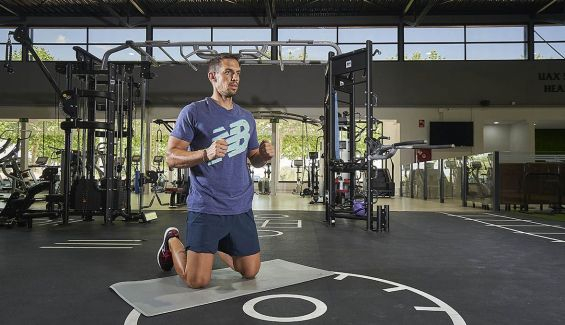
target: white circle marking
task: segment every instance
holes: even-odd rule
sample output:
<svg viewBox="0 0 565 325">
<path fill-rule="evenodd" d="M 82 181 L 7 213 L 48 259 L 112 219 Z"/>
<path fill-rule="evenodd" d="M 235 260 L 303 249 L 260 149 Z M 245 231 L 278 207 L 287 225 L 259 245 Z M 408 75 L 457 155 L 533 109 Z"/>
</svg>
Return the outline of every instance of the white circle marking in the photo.
<svg viewBox="0 0 565 325">
<path fill-rule="evenodd" d="M 243 305 L 243 311 L 251 317 L 261 320 L 276 322 L 296 322 L 310 320 L 318 317 L 324 314 L 327 310 L 327 305 L 321 301 L 315 298 L 301 295 L 287 294 L 277 294 L 275 295 L 269 295 L 255 298 L 248 301 Z M 268 299 L 272 299 L 274 298 L 289 298 L 302 299 L 310 302 L 315 305 L 315 310 L 308 314 L 300 316 L 292 317 L 275 317 L 262 314 L 257 312 L 254 307 L 257 303 Z"/>
</svg>

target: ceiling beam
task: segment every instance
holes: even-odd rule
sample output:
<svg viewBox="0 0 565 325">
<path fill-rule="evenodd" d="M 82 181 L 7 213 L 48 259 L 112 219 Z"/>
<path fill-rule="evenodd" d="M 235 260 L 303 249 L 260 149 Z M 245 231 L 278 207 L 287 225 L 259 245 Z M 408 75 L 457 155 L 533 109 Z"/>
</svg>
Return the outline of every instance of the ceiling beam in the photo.
<svg viewBox="0 0 565 325">
<path fill-rule="evenodd" d="M 425 17 L 434 5 L 436 4 L 437 0 L 431 0 L 427 2 L 427 3 L 413 23 L 409 23 L 412 27 L 416 27 L 420 25 L 421 22 Z"/>
<path fill-rule="evenodd" d="M 536 14 L 540 14 L 541 13 L 551 6 L 558 1 L 556 0 L 550 0 L 550 1 L 536 12 Z"/>
<path fill-rule="evenodd" d="M 134 0 L 129 0 L 130 4 L 136 8 L 136 10 L 144 16 L 148 16 L 146 14 L 139 4 Z"/>
<path fill-rule="evenodd" d="M 7 11 L 12 14 L 16 16 L 19 16 L 19 14 L 18 14 L 4 5 L 0 3 L 0 8 L 5 9 L 3 10 Z"/>
<path fill-rule="evenodd" d="M 108 4 L 104 2 L 100 2 L 107 12 L 108 12 L 114 17 L 118 20 L 118 25 L 122 26 L 123 27 L 129 27 L 128 24 L 125 23 L 122 18 L 120 14 L 117 12 Z M 95 17 L 103 21 L 106 21 L 101 17 Z"/>
<path fill-rule="evenodd" d="M 414 0 L 410 0 L 407 4 L 405 8 L 404 9 L 403 13 L 405 16 L 410 9 L 414 2 Z"/>
</svg>

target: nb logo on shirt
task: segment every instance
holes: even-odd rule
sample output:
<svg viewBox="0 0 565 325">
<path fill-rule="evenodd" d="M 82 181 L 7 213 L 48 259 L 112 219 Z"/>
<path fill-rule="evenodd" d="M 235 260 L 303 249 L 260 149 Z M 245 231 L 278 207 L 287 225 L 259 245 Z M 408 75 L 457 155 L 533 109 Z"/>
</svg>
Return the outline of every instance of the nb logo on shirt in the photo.
<svg viewBox="0 0 565 325">
<path fill-rule="evenodd" d="M 228 144 L 228 148 L 226 157 L 232 157 L 241 153 L 247 151 L 248 144 L 250 136 L 250 124 L 244 119 L 242 119 L 237 121 L 230 124 L 230 129 L 226 130 L 224 127 L 220 127 L 213 130 L 213 134 L 215 135 L 212 140 L 215 141 L 222 138 L 225 139 Z M 223 158 L 218 158 L 209 162 L 208 165 L 212 165 L 222 161 Z"/>
</svg>

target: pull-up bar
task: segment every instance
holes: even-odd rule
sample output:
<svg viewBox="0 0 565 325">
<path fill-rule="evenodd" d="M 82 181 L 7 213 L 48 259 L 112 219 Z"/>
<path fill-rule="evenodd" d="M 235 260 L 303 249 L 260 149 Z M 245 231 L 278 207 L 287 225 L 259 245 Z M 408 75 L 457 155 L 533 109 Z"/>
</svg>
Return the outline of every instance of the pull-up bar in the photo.
<svg viewBox="0 0 565 325">
<path fill-rule="evenodd" d="M 191 62 L 191 58 L 197 57 L 201 59 L 208 60 L 219 54 L 213 47 L 218 46 L 229 47 L 229 52 L 240 56 L 242 63 L 247 63 L 276 64 L 280 65 L 282 72 L 284 69 L 284 64 L 308 64 L 312 62 L 305 59 L 305 55 L 301 61 L 293 60 L 282 60 L 281 47 L 286 46 L 303 47 L 305 53 L 307 47 L 331 47 L 336 50 L 337 55 L 342 53 L 340 48 L 336 43 L 327 41 L 299 40 L 262 42 L 252 41 L 210 42 L 181 42 L 159 41 L 150 41 L 140 42 L 126 41 L 125 44 L 120 45 L 105 52 L 102 61 L 102 69 L 105 69 L 111 55 L 125 49 L 130 48 L 139 54 L 146 60 L 155 66 L 161 65 L 157 60 L 144 49 L 148 47 L 153 48 L 157 48 L 164 52 L 173 64 L 188 64 L 193 70 L 197 71 L 197 67 Z M 174 59 L 165 48 L 178 48 L 181 56 L 184 62 Z M 270 60 L 268 55 L 270 47 L 277 47 L 278 51 L 278 60 Z M 234 47 L 245 47 L 247 46 L 251 48 L 241 49 L 234 53 L 232 51 Z M 192 49 L 189 53 L 187 49 Z"/>
</svg>

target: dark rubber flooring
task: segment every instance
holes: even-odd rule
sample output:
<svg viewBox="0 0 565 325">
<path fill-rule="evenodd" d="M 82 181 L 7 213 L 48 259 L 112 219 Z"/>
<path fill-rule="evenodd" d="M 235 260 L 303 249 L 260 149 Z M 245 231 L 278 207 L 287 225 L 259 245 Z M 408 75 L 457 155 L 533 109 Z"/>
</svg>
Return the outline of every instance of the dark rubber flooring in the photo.
<svg viewBox="0 0 565 325">
<path fill-rule="evenodd" d="M 554 241 L 508 230 L 517 229 L 523 232 L 539 231 L 538 225 L 501 228 L 440 213 L 425 212 L 391 212 L 391 233 L 366 232 L 363 221 L 338 219 L 336 227 L 329 227 L 323 221 L 323 213 L 300 211 L 255 211 L 258 227 L 261 237 L 262 260 L 280 259 L 327 270 L 352 274 L 340 280 L 337 276 L 148 318 L 129 319 L 127 324 L 270 324 L 275 322 L 256 319 L 243 312 L 243 305 L 253 298 L 278 294 L 295 294 L 304 298 L 270 298 L 257 303 L 253 308 L 257 313 L 282 319 L 307 315 L 320 310 L 303 297 L 310 297 L 322 302 L 328 309 L 320 315 L 300 324 L 565 324 L 565 241 L 564 229 L 544 227 L 544 232 L 553 232 Z M 108 288 L 115 282 L 149 279 L 173 275 L 159 271 L 155 256 L 165 228 L 173 225 L 184 231 L 186 211 L 158 211 L 159 219 L 149 224 L 116 222 L 112 225 L 103 225 L 99 217 L 91 222 L 77 222 L 67 226 L 58 226 L 36 220 L 31 231 L 24 228 L 0 229 L 0 324 L 124 324 L 132 308 Z M 136 243 L 132 248 L 100 249 L 67 249 L 39 247 L 97 247 L 104 243 L 111 248 Z M 549 225 L 565 227 L 565 223 L 543 222 Z M 438 299 L 451 309 L 438 308 Z M 477 210 L 475 219 L 481 219 L 484 212 Z M 119 242 L 115 240 L 142 240 L 138 242 Z M 87 240 L 113 240 L 109 242 L 91 242 Z M 225 267 L 218 261 L 214 268 Z"/>
</svg>

